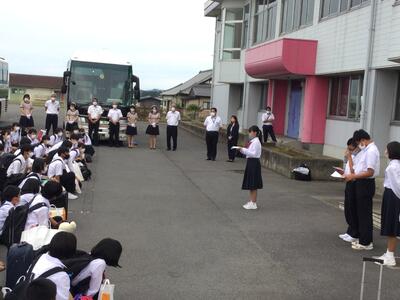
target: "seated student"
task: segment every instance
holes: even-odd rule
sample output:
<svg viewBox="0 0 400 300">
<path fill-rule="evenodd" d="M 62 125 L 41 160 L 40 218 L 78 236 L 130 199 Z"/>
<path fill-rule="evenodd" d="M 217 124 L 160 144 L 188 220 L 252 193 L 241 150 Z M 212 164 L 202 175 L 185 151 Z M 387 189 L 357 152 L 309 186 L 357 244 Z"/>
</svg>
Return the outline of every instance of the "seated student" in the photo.
<svg viewBox="0 0 400 300">
<path fill-rule="evenodd" d="M 39 278 L 34 280 L 29 284 L 29 285 L 26 291 L 26 295 L 24 299 L 27 300 L 56 300 L 57 292 L 57 288 L 54 282 L 48 279 L 44 278 Z"/>
<path fill-rule="evenodd" d="M 49 148 L 48 149 L 49 139 L 50 139 L 48 135 L 44 135 L 41 140 L 41 141 L 34 149 L 34 157 L 37 158 L 43 158 L 47 156 Z"/>
<path fill-rule="evenodd" d="M 59 128 L 57 128 L 54 132 L 54 134 L 50 136 L 49 143 L 50 146 L 53 146 L 58 143 L 62 141 L 63 141 L 63 129 Z"/>
<path fill-rule="evenodd" d="M 93 260 L 75 276 L 73 276 L 71 284 L 71 289 L 74 293 L 80 293 L 89 296 L 95 296 L 99 292 L 103 278 L 106 265 L 114 267 L 119 267 L 119 261 L 122 251 L 122 246 L 120 242 L 111 238 L 107 238 L 102 240 L 91 249 L 90 256 Z M 64 261 L 67 266 L 68 268 L 68 261 Z"/>
<path fill-rule="evenodd" d="M 21 146 L 21 152 L 13 161 L 9 166 L 7 170 L 7 177 L 18 174 L 25 174 L 27 170 L 27 161 L 31 156 L 32 150 L 30 145 L 25 144 Z"/>
<path fill-rule="evenodd" d="M 46 204 L 29 213 L 28 214 L 27 219 L 25 225 L 25 230 L 29 229 L 36 226 L 43 225 L 48 226 L 50 221 L 51 225 L 56 227 L 60 224 L 53 219 L 49 217 L 50 201 L 55 198 L 62 194 L 62 186 L 58 183 L 54 181 L 48 181 L 42 189 L 42 193 L 35 196 L 33 201 L 30 206 L 31 207 L 41 203 Z"/>
<path fill-rule="evenodd" d="M 69 169 L 73 171 L 74 169 L 74 165 L 72 164 L 76 161 L 81 159 L 83 154 L 85 150 L 85 145 L 82 143 L 78 143 L 78 145 L 77 147 L 72 149 L 69 153 L 70 157 L 69 157 L 67 165 L 68 165 Z"/>
<path fill-rule="evenodd" d="M 4 152 L 7 153 L 11 153 L 13 149 L 12 148 L 11 139 L 10 130 L 5 130 L 2 135 L 2 139 L 4 147 Z"/>
<path fill-rule="evenodd" d="M 14 150 L 18 148 L 21 138 L 21 129 L 18 123 L 13 123 L 11 129 L 10 134 L 10 138 L 11 144 L 14 149 Z"/>
<path fill-rule="evenodd" d="M 20 199 L 19 205 L 24 205 L 33 199 L 40 191 L 40 181 L 36 179 L 31 178 L 27 180 L 24 183 L 23 187 L 21 188 Z"/>
<path fill-rule="evenodd" d="M 18 187 L 10 185 L 5 188 L 2 194 L 1 204 L 0 209 L 0 236 L 2 233 L 4 224 L 9 214 L 10 209 L 11 209 L 16 206 L 17 206 L 20 200 L 20 190 Z"/>
<path fill-rule="evenodd" d="M 25 136 L 21 138 L 20 145 L 28 144 L 32 146 L 35 146 L 39 144 L 39 142 L 37 138 L 37 130 L 33 128 L 31 129 L 29 129 L 28 134 Z"/>
<path fill-rule="evenodd" d="M 48 175 L 49 179 L 58 182 L 68 191 L 68 199 L 73 200 L 78 198 L 78 196 L 74 195 L 76 191 L 75 180 L 75 174 L 71 170 L 67 170 L 67 166 L 65 161 L 69 159 L 69 149 L 65 147 L 60 147 L 56 155 L 54 155 L 53 159 L 49 165 L 48 170 Z"/>
<path fill-rule="evenodd" d="M 66 232 L 58 232 L 52 239 L 49 246 L 49 252 L 41 256 L 35 264 L 32 270 L 35 279 L 44 273 L 51 269 L 58 267 L 64 269 L 65 267 L 61 260 L 70 258 L 74 255 L 76 251 L 77 241 L 76 237 L 72 233 Z M 50 280 L 56 285 L 57 289 L 57 293 L 56 300 L 66 300 L 70 299 L 70 279 L 68 274 L 64 271 L 61 271 L 50 276 L 46 278 Z"/>
<path fill-rule="evenodd" d="M 71 141 L 69 140 L 63 140 L 65 141 L 61 141 L 50 147 L 52 148 L 49 149 L 49 153 L 55 151 L 56 151 L 61 147 L 65 147 L 69 149 L 73 146 Z"/>
<path fill-rule="evenodd" d="M 84 143 L 85 145 L 85 153 L 91 156 L 93 156 L 95 153 L 94 147 L 92 146 L 92 142 L 90 136 L 86 133 L 84 128 L 80 128 L 79 131 L 81 137 L 80 141 Z"/>
<path fill-rule="evenodd" d="M 76 134 L 73 133 L 70 137 L 69 141 L 72 143 L 72 147 L 69 148 L 73 149 L 76 149 L 78 145 L 79 140 L 79 136 L 80 135 Z"/>
</svg>

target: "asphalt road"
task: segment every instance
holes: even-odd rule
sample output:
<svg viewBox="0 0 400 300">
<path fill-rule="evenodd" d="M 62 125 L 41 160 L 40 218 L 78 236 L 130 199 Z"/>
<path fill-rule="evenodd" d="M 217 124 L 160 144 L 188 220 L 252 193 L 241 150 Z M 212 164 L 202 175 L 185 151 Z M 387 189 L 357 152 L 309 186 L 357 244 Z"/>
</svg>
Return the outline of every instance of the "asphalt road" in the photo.
<svg viewBox="0 0 400 300">
<path fill-rule="evenodd" d="M 380 255 L 385 249 L 385 240 L 375 233 L 375 249 L 367 253 L 356 252 L 336 236 L 345 230 L 343 212 L 327 203 L 326 199 L 338 199 L 343 193 L 343 185 L 339 183 L 313 182 L 307 183 L 290 180 L 267 170 L 263 170 L 265 188 L 259 194 L 259 211 L 244 211 L 241 207 L 247 200 L 248 194 L 240 189 L 245 161 L 241 159 L 233 164 L 226 163 L 225 145 L 221 145 L 217 162 L 205 161 L 205 146 L 202 140 L 180 129 L 178 152 L 165 152 L 165 128 L 161 127 L 160 150 L 147 150 L 144 124 L 139 129 L 139 149 L 99 147 L 91 167 L 93 174 L 93 180 L 84 184 L 84 194 L 70 204 L 70 218 L 78 223 L 77 235 L 80 248 L 87 250 L 103 237 L 112 237 L 120 240 L 124 248 L 121 260 L 122 269 L 107 268 L 107 275 L 116 286 L 116 299 L 358 299 L 362 266 L 361 259 L 363 255 Z M 383 299 L 398 299 L 400 292 L 399 284 L 400 274 L 398 270 L 384 269 Z M 367 286 L 367 299 L 376 299 L 378 268 L 373 265 L 368 267 Z"/>
</svg>

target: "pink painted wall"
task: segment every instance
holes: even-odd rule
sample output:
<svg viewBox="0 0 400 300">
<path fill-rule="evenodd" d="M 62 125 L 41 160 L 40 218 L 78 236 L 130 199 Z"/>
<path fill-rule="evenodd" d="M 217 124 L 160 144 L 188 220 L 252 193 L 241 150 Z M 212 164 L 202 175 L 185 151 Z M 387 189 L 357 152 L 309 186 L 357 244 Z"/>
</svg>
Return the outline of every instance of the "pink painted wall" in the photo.
<svg viewBox="0 0 400 300">
<path fill-rule="evenodd" d="M 302 129 L 301 140 L 303 143 L 324 144 L 328 100 L 329 92 L 329 78 L 321 76 L 307 76 L 306 80 L 304 98 L 304 110 L 302 124 Z"/>
<path fill-rule="evenodd" d="M 274 87 L 269 89 L 271 90 L 271 96 L 269 93 L 268 101 L 272 101 L 272 90 L 273 92 L 273 103 L 272 108 L 275 118 L 274 127 L 275 133 L 280 135 L 284 135 L 285 126 L 286 110 L 286 103 L 288 88 L 288 80 L 271 80 L 271 87 Z"/>
<path fill-rule="evenodd" d="M 247 74 L 255 78 L 269 78 L 273 76 L 278 76 L 291 74 L 310 75 L 315 75 L 316 58 L 318 41 L 312 40 L 307 40 L 283 38 L 283 39 L 265 43 L 260 45 L 246 50 L 245 63 L 245 69 Z"/>
</svg>

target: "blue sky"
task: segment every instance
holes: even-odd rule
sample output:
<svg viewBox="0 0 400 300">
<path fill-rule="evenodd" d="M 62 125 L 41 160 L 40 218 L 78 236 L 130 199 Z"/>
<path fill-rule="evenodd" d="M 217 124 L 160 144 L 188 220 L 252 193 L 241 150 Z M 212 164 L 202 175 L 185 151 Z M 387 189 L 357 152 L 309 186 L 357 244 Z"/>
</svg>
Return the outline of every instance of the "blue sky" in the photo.
<svg viewBox="0 0 400 300">
<path fill-rule="evenodd" d="M 111 1 L 77 0 L 61 1 L 39 0 L 33 1 L 1 0 L 0 35 L 0 56 L 6 58 L 10 65 L 10 72 L 19 73 L 62 76 L 69 58 L 77 51 L 96 51 L 105 49 L 134 63 L 134 73 L 141 77 L 142 89 L 156 88 L 166 89 L 180 83 L 204 69 L 212 68 L 215 20 L 203 16 L 205 0 L 115 0 Z"/>
</svg>

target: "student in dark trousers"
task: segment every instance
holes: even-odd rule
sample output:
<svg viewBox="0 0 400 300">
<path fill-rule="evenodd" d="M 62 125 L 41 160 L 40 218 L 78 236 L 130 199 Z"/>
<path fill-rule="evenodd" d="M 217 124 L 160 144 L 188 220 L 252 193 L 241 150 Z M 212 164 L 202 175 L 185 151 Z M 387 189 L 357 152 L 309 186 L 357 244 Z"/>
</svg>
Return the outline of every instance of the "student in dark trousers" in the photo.
<svg viewBox="0 0 400 300">
<path fill-rule="evenodd" d="M 49 135 L 50 130 L 52 127 L 53 133 L 57 129 L 58 125 L 58 116 L 60 108 L 60 103 L 56 99 L 56 94 L 52 94 L 50 100 L 47 100 L 45 104 L 46 118 L 46 125 L 45 123 L 46 131 L 46 135 Z"/>
<path fill-rule="evenodd" d="M 94 146 L 97 146 L 99 141 L 99 134 L 98 134 L 100 122 L 101 117 L 103 113 L 103 111 L 102 107 L 98 104 L 98 100 L 97 98 L 93 98 L 92 103 L 93 104 L 88 107 L 88 114 L 89 130 L 88 134 L 92 141 Z"/>
<path fill-rule="evenodd" d="M 379 176 L 380 166 L 380 155 L 377 147 L 367 132 L 361 129 L 354 133 L 353 138 L 361 150 L 354 169 L 354 174 L 349 174 L 345 175 L 346 182 L 355 180 L 355 192 L 356 204 L 359 232 L 359 241 L 353 242 L 351 247 L 355 250 L 373 250 L 373 228 L 372 205 L 372 201 L 375 194 L 375 177 Z"/>
<path fill-rule="evenodd" d="M 231 118 L 230 123 L 228 126 L 227 131 L 227 135 L 228 155 L 228 162 L 233 162 L 235 159 L 237 149 L 232 149 L 233 146 L 237 146 L 238 141 L 239 137 L 239 124 L 236 116 L 232 114 Z"/>
<path fill-rule="evenodd" d="M 339 238 L 347 242 L 351 243 L 356 241 L 359 237 L 358 222 L 356 201 L 355 186 L 355 181 L 347 181 L 346 184 L 345 190 L 344 209 L 345 219 L 348 225 L 347 233 L 340 234 Z M 347 143 L 347 149 L 345 153 L 345 157 L 346 163 L 343 175 L 354 174 L 354 167 L 357 162 L 357 155 L 359 151 L 357 144 L 351 137 Z"/>
<path fill-rule="evenodd" d="M 123 116 L 121 111 L 122 110 L 118 109 L 118 105 L 115 101 L 112 106 L 112 110 L 111 108 L 108 113 L 109 123 L 109 133 L 110 137 L 109 139 L 110 147 L 120 147 L 119 137 L 120 127 L 120 120 Z"/>
<path fill-rule="evenodd" d="M 217 115 L 217 109 L 215 108 L 211 108 L 211 111 L 209 116 L 205 119 L 204 124 L 206 131 L 207 156 L 207 160 L 208 160 L 216 161 L 217 149 L 219 135 L 219 131 L 222 125 L 222 121 L 220 117 L 218 116 Z"/>
<path fill-rule="evenodd" d="M 172 150 L 176 152 L 177 146 L 178 126 L 181 119 L 180 112 L 176 111 L 176 107 L 175 104 L 173 104 L 170 111 L 168 112 L 166 116 L 167 124 L 167 150 L 170 151 L 171 149 L 171 138 L 173 142 L 173 146 Z"/>
<path fill-rule="evenodd" d="M 271 107 L 268 106 L 266 109 L 266 114 L 265 112 L 262 116 L 263 128 L 264 143 L 266 143 L 268 140 L 268 136 L 270 135 L 273 142 L 276 143 L 277 141 L 274 131 L 273 124 L 273 120 L 274 122 L 275 118 L 272 112 Z"/>
<path fill-rule="evenodd" d="M 383 265 L 395 267 L 396 265 L 396 260 L 394 255 L 397 244 L 397 238 L 400 237 L 400 222 L 399 218 L 400 212 L 400 142 L 392 142 L 387 145 L 386 154 L 390 161 L 387 169 L 386 167 L 384 185 L 385 189 L 383 197 L 381 212 L 381 235 L 387 237 L 387 251 L 381 256 L 376 258 L 384 261 Z"/>
</svg>

